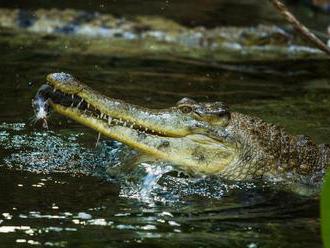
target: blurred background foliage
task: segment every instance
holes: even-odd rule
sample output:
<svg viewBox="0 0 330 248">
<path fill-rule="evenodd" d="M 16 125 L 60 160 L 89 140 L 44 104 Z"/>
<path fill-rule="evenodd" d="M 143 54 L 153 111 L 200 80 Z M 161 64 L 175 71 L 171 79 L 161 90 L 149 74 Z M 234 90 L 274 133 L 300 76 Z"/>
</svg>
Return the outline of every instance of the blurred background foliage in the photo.
<svg viewBox="0 0 330 248">
<path fill-rule="evenodd" d="M 62 0 L 37 0 L 33 1 L 13 0 L 10 1 L 0 0 L 0 7 L 31 9 L 44 8 L 58 8 L 62 9 L 69 8 L 112 14 L 118 17 L 125 17 L 129 18 L 138 15 L 144 15 L 161 16 L 172 19 L 182 24 L 189 26 L 196 26 L 200 25 L 208 27 L 221 26 L 248 26 L 262 24 L 282 24 L 286 22 L 278 14 L 273 7 L 270 1 L 250 0 L 240 0 L 236 1 L 228 0 L 147 0 L 140 1 L 134 0 L 98 0 L 80 1 L 74 0 L 70 1 Z M 300 20 L 309 27 L 316 30 L 325 31 L 329 23 L 329 16 L 327 12 L 327 0 L 320 1 L 312 0 L 287 0 L 286 3 L 292 12 L 299 17 Z"/>
</svg>

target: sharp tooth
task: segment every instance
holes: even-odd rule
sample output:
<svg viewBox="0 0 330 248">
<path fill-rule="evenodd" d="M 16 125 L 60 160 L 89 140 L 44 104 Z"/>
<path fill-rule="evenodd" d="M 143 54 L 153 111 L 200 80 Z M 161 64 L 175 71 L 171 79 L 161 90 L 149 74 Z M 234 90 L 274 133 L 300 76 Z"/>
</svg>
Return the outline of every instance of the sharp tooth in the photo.
<svg viewBox="0 0 330 248">
<path fill-rule="evenodd" d="M 56 92 L 56 88 L 53 88 L 53 92 Z"/>
<path fill-rule="evenodd" d="M 148 128 L 145 128 L 146 133 L 148 130 Z"/>
<path fill-rule="evenodd" d="M 70 106 L 72 108 L 74 104 L 73 102 Z"/>
<path fill-rule="evenodd" d="M 132 130 L 134 126 L 134 125 L 133 123 L 130 127 Z"/>
<path fill-rule="evenodd" d="M 124 121 L 123 126 L 126 127 L 127 123 L 125 122 Z"/>
<path fill-rule="evenodd" d="M 151 129 L 152 133 L 153 133 L 156 131 L 152 130 Z"/>
<path fill-rule="evenodd" d="M 103 119 L 104 114 L 102 113 L 100 113 L 100 117 Z"/>
<path fill-rule="evenodd" d="M 71 97 L 73 101 L 74 98 L 74 95 L 72 93 Z"/>
<path fill-rule="evenodd" d="M 109 116 L 108 119 L 108 123 L 110 126 L 112 119 L 113 118 Z"/>
<path fill-rule="evenodd" d="M 84 100 L 83 99 L 78 103 L 77 108 L 79 108 L 81 104 L 82 104 Z"/>
<path fill-rule="evenodd" d="M 98 133 L 97 142 L 96 140 L 95 149 L 97 147 L 101 136 L 101 133 Z"/>
<path fill-rule="evenodd" d="M 87 108 L 90 108 L 90 104 L 88 102 L 87 104 Z"/>
</svg>

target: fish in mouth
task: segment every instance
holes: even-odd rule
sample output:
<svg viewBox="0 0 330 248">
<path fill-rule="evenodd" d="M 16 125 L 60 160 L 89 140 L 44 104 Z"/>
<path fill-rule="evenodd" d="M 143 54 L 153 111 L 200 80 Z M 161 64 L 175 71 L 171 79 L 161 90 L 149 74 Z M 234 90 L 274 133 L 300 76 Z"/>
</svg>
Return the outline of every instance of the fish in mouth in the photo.
<svg viewBox="0 0 330 248">
<path fill-rule="evenodd" d="M 302 181 L 313 184 L 322 180 L 322 177 L 330 159 L 330 149 L 328 145 L 318 145 L 312 142 L 309 137 L 288 135 L 282 128 L 265 122 L 258 118 L 231 111 L 223 102 L 215 102 L 211 103 L 197 102 L 188 98 L 184 98 L 177 102 L 175 106 L 165 109 L 150 109 L 107 97 L 92 89 L 68 73 L 52 73 L 47 76 L 47 83 L 40 88 L 36 95 L 35 99 L 44 99 L 49 107 L 58 113 L 74 120 L 106 136 L 119 141 L 155 158 L 171 162 L 179 169 L 194 174 L 218 175 L 224 179 L 233 180 L 252 180 L 256 179 L 284 181 Z M 35 104 L 36 112 L 40 111 L 40 105 Z"/>
</svg>

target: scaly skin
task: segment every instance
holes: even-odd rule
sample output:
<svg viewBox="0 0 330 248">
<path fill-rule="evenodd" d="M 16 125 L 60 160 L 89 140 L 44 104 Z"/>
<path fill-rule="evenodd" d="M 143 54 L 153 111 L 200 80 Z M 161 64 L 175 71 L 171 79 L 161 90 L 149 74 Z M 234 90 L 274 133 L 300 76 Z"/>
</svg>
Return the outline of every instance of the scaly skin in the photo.
<svg viewBox="0 0 330 248">
<path fill-rule="evenodd" d="M 289 135 L 281 128 L 265 122 L 258 118 L 232 112 L 222 102 L 208 103 L 198 103 L 190 99 L 185 98 L 178 102 L 176 106 L 166 109 L 149 109 L 106 97 L 86 86 L 70 75 L 63 73 L 54 73 L 47 76 L 48 86 L 43 86 L 37 94 L 36 99 L 45 99 L 52 109 L 107 136 L 120 141 L 134 148 L 159 159 L 170 161 L 182 170 L 197 174 L 215 174 L 230 180 L 250 180 L 259 179 L 270 181 L 296 182 L 310 185 L 319 184 L 330 160 L 330 147 L 326 145 L 316 145 L 307 137 Z"/>
<path fill-rule="evenodd" d="M 229 177 L 235 179 L 236 175 L 240 167 L 244 171 L 242 174 L 241 170 L 238 174 L 250 175 L 250 174 L 274 177 L 278 175 L 284 174 L 286 178 L 298 178 L 301 180 L 308 178 L 312 182 L 320 180 L 330 160 L 330 149 L 329 145 L 318 145 L 312 142 L 310 138 L 306 136 L 293 136 L 288 134 L 280 127 L 265 122 L 258 118 L 245 115 L 238 113 L 232 113 L 230 122 L 227 128 L 228 132 L 242 145 L 243 154 L 242 152 L 238 163 L 228 173 Z"/>
</svg>

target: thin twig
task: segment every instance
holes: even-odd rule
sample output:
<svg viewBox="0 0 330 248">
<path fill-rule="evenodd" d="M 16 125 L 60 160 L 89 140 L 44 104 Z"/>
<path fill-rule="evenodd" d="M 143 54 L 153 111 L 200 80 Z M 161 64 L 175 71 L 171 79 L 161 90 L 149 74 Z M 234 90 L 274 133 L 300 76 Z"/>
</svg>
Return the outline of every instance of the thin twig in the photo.
<svg viewBox="0 0 330 248">
<path fill-rule="evenodd" d="M 271 0 L 271 1 L 275 7 L 281 14 L 296 30 L 299 33 L 306 39 L 319 49 L 330 55 L 330 47 L 329 47 L 317 37 L 305 26 L 294 17 L 294 16 L 283 3 L 279 0 Z"/>
</svg>

